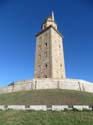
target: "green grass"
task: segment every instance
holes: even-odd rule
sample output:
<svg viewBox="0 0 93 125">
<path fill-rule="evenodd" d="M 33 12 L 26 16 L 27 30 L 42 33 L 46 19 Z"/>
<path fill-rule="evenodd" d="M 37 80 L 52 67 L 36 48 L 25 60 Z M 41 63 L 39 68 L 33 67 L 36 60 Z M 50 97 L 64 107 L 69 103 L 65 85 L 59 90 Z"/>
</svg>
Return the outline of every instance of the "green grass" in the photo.
<svg viewBox="0 0 93 125">
<path fill-rule="evenodd" d="M 67 111 L 61 112 L 63 111 L 58 112 L 46 111 L 47 112 L 41 111 L 21 111 L 8 110 L 4 111 L 0 111 L 0 125 L 93 125 L 93 114 L 92 110 L 91 112 L 84 111 L 82 112 L 72 111 Z M 30 104 L 38 105 L 40 104 L 45 105 L 50 105 L 48 106 L 55 104 L 57 105 L 62 104 L 70 104 L 68 105 L 76 104 L 93 105 L 93 94 L 83 92 L 64 90 L 38 90 L 36 91 L 26 91 L 13 93 L 7 94 L 1 94 L 0 97 L 0 105 L 2 104 L 7 105 L 11 105 L 15 104 L 20 105 L 32 105 Z"/>
<path fill-rule="evenodd" d="M 26 91 L 13 93 L 7 94 L 0 94 L 0 106 L 1 104 L 8 105 L 15 105 L 13 104 L 22 105 L 33 105 L 31 104 L 37 105 L 41 105 L 39 104 L 46 105 L 51 105 L 56 104 L 54 105 L 66 104 L 70 105 L 75 104 L 90 105 L 93 105 L 93 94 L 89 93 L 76 91 L 66 90 L 35 90 L 33 91 Z"/>
<path fill-rule="evenodd" d="M 10 110 L 8 111 L 0 111 L 0 125 L 93 125 L 93 112 L 72 112 L 74 111 L 66 112 L 55 112 L 49 111 L 45 112 L 41 111 L 36 112 L 34 111 L 14 111 Z"/>
</svg>

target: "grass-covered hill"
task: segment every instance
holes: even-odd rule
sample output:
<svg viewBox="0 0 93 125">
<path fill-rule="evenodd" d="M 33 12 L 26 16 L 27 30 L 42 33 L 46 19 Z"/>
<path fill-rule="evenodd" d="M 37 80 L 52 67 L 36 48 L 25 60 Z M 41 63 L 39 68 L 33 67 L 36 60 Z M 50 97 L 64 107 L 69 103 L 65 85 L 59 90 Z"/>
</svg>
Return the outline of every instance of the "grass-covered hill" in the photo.
<svg viewBox="0 0 93 125">
<path fill-rule="evenodd" d="M 62 90 L 58 89 L 60 90 L 38 90 L 28 91 L 18 92 L 6 94 L 0 94 L 0 105 L 4 104 L 5 105 L 41 105 L 39 104 L 43 105 L 47 105 L 49 106 L 55 104 L 55 105 L 66 104 L 70 105 L 77 104 L 89 105 L 93 105 L 93 94 L 91 93 L 82 92 L 76 91 L 66 90 Z"/>
<path fill-rule="evenodd" d="M 73 111 L 59 111 L 61 112 L 53 111 L 45 111 L 47 112 L 41 111 L 25 111 L 7 110 L 5 111 L 0 111 L 0 125 L 93 125 L 93 111 L 85 111 L 81 112 Z M 14 105 L 12 104 L 29 105 L 33 104 L 37 105 L 41 104 L 48 105 L 57 104 L 55 105 L 64 104 L 70 104 L 68 105 L 77 104 L 84 104 L 93 105 L 93 94 L 82 92 L 75 91 L 61 90 L 35 90 L 33 91 L 26 91 L 13 93 L 5 94 L 1 94 L 0 97 L 0 105 L 3 104 L 7 105 L 9 104 Z"/>
</svg>

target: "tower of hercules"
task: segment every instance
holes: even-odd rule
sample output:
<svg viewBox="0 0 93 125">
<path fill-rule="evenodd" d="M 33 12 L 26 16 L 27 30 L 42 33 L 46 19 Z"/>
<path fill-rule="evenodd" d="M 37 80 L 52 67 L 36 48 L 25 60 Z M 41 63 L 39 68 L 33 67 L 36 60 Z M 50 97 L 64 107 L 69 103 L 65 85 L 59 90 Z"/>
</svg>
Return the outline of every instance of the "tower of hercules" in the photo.
<svg viewBox="0 0 93 125">
<path fill-rule="evenodd" d="M 35 76 L 33 77 L 38 78 L 51 78 L 64 79 L 66 77 L 65 72 L 64 56 L 63 45 L 63 38 L 61 34 L 58 30 L 56 22 L 55 21 L 54 14 L 52 11 L 52 15 L 46 19 L 43 23 L 41 27 L 41 32 L 37 33 L 36 36 L 36 49 L 35 66 Z"/>
</svg>

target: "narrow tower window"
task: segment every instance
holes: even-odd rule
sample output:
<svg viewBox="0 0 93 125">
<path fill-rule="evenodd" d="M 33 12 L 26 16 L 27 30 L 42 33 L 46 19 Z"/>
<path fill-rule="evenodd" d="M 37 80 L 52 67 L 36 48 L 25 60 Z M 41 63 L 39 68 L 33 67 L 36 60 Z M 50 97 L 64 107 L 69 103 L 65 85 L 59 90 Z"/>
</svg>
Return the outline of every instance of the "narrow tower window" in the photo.
<svg viewBox="0 0 93 125">
<path fill-rule="evenodd" d="M 44 77 L 44 78 L 48 78 L 46 74 Z"/>
<path fill-rule="evenodd" d="M 45 46 L 47 47 L 47 42 L 45 42 Z"/>
<path fill-rule="evenodd" d="M 45 65 L 46 69 L 48 66 L 46 63 Z"/>
</svg>

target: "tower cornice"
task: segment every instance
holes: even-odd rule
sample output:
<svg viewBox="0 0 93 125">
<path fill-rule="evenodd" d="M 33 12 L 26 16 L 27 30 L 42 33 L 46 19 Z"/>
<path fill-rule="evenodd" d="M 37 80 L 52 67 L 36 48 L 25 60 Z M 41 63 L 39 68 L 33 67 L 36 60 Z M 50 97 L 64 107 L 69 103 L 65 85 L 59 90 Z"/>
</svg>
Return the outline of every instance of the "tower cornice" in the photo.
<svg viewBox="0 0 93 125">
<path fill-rule="evenodd" d="M 63 38 L 65 37 L 57 30 L 51 25 L 50 26 L 40 32 L 36 34 L 36 37 L 40 35 L 49 29 L 52 28 Z"/>
</svg>

